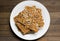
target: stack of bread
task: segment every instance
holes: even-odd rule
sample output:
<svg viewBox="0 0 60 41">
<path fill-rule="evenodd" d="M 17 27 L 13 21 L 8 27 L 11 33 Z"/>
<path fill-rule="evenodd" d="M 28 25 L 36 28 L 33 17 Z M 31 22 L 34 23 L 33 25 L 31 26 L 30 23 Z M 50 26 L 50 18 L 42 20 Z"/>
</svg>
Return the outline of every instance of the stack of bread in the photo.
<svg viewBox="0 0 60 41">
<path fill-rule="evenodd" d="M 14 18 L 15 23 L 19 30 L 24 34 L 31 33 L 29 32 L 34 32 L 34 33 L 38 32 L 38 29 L 44 25 L 44 22 L 42 16 L 41 9 L 37 8 L 35 7 L 37 6 L 33 6 L 29 7 L 31 6 L 26 6 L 25 9 L 16 16 Z"/>
</svg>

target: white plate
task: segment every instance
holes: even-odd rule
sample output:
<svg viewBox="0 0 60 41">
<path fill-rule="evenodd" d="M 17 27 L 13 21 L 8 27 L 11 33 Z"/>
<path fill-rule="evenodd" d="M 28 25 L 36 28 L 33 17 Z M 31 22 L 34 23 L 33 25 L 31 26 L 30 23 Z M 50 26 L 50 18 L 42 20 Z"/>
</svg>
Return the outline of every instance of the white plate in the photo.
<svg viewBox="0 0 60 41">
<path fill-rule="evenodd" d="M 16 5 L 14 9 L 12 10 L 10 18 L 10 22 L 11 28 L 16 35 L 21 38 L 27 40 L 34 40 L 39 38 L 43 36 L 47 31 L 49 27 L 50 23 L 50 16 L 48 11 L 45 6 L 40 3 L 36 1 L 24 1 Z M 38 32 L 34 34 L 28 34 L 24 35 L 19 31 L 18 30 L 18 29 L 15 24 L 14 19 L 15 16 L 19 14 L 19 12 L 21 12 L 24 8 L 26 6 L 32 6 L 35 5 L 36 7 L 41 9 L 42 10 L 42 14 L 44 21 L 44 26 L 41 28 L 40 28 Z"/>
</svg>

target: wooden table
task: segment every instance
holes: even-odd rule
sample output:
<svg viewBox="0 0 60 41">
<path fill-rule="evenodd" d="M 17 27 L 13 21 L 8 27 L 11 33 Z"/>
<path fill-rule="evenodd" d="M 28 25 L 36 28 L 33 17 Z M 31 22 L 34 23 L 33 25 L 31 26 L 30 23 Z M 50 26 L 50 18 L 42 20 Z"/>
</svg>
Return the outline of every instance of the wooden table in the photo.
<svg viewBox="0 0 60 41">
<path fill-rule="evenodd" d="M 23 41 L 23 40 L 17 37 L 13 32 L 10 27 L 9 20 L 10 20 L 10 16 L 11 12 L 15 5 L 24 0 L 0 0 L 0 41 Z M 60 0 L 36 0 L 42 3 L 44 5 L 45 5 L 48 10 L 50 14 L 51 20 L 50 27 L 48 31 L 43 37 L 36 40 L 34 41 L 60 41 Z"/>
</svg>

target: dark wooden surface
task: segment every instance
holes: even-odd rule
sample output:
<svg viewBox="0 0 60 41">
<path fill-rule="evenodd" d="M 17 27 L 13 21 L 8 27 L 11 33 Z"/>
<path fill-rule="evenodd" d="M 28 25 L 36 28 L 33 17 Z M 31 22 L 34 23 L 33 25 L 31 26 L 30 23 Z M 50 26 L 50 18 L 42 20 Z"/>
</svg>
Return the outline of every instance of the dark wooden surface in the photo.
<svg viewBox="0 0 60 41">
<path fill-rule="evenodd" d="M 24 1 L 22 0 L 0 0 L 0 41 L 25 41 L 21 39 L 16 36 L 12 31 L 10 27 L 9 21 L 10 17 L 11 11 L 14 7 L 14 6 L 20 2 Z M 42 3 L 44 5 L 45 5 L 48 10 L 50 14 L 51 20 L 50 27 L 48 31 L 43 37 L 36 40 L 34 41 L 60 41 L 60 0 L 36 0 Z"/>
</svg>

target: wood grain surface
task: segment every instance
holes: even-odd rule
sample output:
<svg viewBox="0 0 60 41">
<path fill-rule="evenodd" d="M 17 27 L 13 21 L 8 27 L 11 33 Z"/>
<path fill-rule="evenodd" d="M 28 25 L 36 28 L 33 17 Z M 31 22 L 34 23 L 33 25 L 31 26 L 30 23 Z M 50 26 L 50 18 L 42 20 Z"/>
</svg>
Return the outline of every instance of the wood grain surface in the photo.
<svg viewBox="0 0 60 41">
<path fill-rule="evenodd" d="M 15 35 L 11 29 L 9 21 L 10 21 L 10 16 L 11 12 L 15 5 L 16 5 L 20 2 L 25 1 L 23 0 L 0 0 L 0 41 L 27 41 L 22 39 L 21 39 Z M 60 0 L 35 0 L 41 2 L 48 10 L 50 14 L 51 20 L 50 26 L 48 32 L 42 37 L 36 40 L 33 41 L 60 41 Z"/>
</svg>

